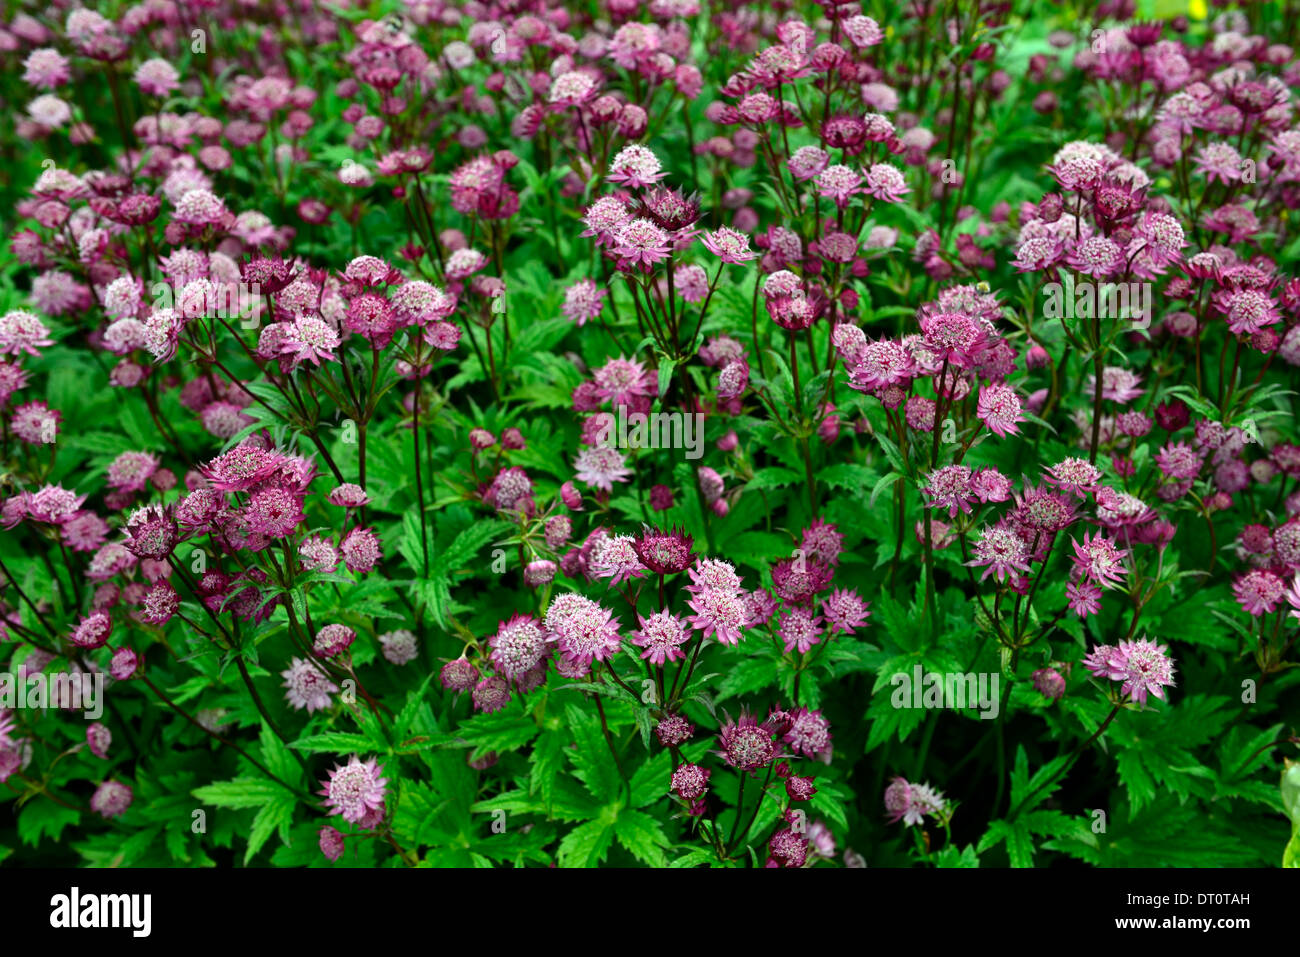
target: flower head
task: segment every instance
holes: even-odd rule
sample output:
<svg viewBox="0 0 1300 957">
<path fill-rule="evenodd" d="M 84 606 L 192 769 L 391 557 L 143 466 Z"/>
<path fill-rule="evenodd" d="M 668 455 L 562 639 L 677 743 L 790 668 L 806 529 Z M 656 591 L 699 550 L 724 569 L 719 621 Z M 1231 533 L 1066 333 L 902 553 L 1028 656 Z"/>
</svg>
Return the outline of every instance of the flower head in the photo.
<svg viewBox="0 0 1300 957">
<path fill-rule="evenodd" d="M 363 762 L 354 754 L 346 765 L 338 765 L 330 772 L 327 780 L 321 782 L 323 787 L 319 793 L 325 796 L 325 804 L 330 813 L 340 815 L 349 823 L 358 823 L 373 813 L 383 810 L 388 780 L 382 776 L 383 768 L 373 758 Z"/>
</svg>

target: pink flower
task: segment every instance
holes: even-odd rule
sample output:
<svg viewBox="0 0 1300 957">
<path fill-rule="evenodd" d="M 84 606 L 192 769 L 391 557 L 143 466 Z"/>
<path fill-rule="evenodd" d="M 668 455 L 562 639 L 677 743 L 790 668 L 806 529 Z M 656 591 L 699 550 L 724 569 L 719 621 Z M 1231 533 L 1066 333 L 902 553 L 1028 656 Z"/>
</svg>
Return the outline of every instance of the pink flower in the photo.
<svg viewBox="0 0 1300 957">
<path fill-rule="evenodd" d="M 142 92 L 150 96 L 163 97 L 180 88 L 179 74 L 175 67 L 165 59 L 155 58 L 141 63 L 135 70 L 134 79 Z"/>
<path fill-rule="evenodd" d="M 971 486 L 972 473 L 970 467 L 957 465 L 944 466 L 929 475 L 927 484 L 921 491 L 930 498 L 929 507 L 947 510 L 950 518 L 955 516 L 959 510 L 969 514 L 976 497 Z"/>
<path fill-rule="evenodd" d="M 612 492 L 614 482 L 626 482 L 633 472 L 625 466 L 626 456 L 616 449 L 604 446 L 583 448 L 576 458 L 574 464 L 576 478 L 590 486 L 606 492 Z"/>
<path fill-rule="evenodd" d="M 652 151 L 643 146 L 633 144 L 625 147 L 617 153 L 610 164 L 607 181 L 635 188 L 649 186 L 663 178 L 664 174 L 659 160 Z"/>
<path fill-rule="evenodd" d="M 749 236 L 729 228 L 723 227 L 711 233 L 706 233 L 701 241 L 704 246 L 720 258 L 722 262 L 735 264 L 752 260 L 758 255 L 749 249 Z"/>
<path fill-rule="evenodd" d="M 884 797 L 884 802 L 889 823 L 896 823 L 902 820 L 908 827 L 921 824 L 925 815 L 935 816 L 943 812 L 946 805 L 941 793 L 926 785 L 913 784 L 901 777 L 895 777 L 887 788 Z"/>
<path fill-rule="evenodd" d="M 556 643 L 564 658 L 572 665 L 584 668 L 589 667 L 593 661 L 605 661 L 620 649 L 619 625 L 610 612 L 593 601 L 575 593 L 565 593 L 554 599 L 546 612 L 545 625 L 548 633 Z"/>
<path fill-rule="evenodd" d="M 1253 570 L 1234 581 L 1233 590 L 1239 603 L 1246 612 L 1256 617 L 1272 613 L 1287 594 L 1282 582 L 1274 572 L 1264 570 Z"/>
<path fill-rule="evenodd" d="M 1017 572 L 1027 572 L 1031 569 L 1029 549 L 1023 538 L 1010 527 L 1000 525 L 986 528 L 973 547 L 975 557 L 965 564 L 974 567 L 986 567 L 980 581 L 993 574 L 997 581 L 1003 581 Z"/>
<path fill-rule="evenodd" d="M 1166 695 L 1165 688 L 1174 686 L 1174 666 L 1165 646 L 1143 639 L 1135 641 L 1121 641 L 1117 647 L 1098 645 L 1084 660 L 1084 665 L 1094 676 L 1122 682 L 1121 691 L 1142 707 L 1150 694 L 1165 701 Z"/>
<path fill-rule="evenodd" d="M 977 408 L 977 415 L 994 434 L 1000 437 L 1018 433 L 1017 423 L 1022 421 L 1020 400 L 1014 389 L 1004 384 L 994 384 L 981 388 Z"/>
<path fill-rule="evenodd" d="M 663 664 L 669 661 L 684 659 L 685 653 L 681 647 L 688 639 L 690 633 L 683 619 L 666 610 L 655 613 L 648 618 L 639 615 L 640 629 L 629 634 L 633 644 L 644 649 L 641 658 L 650 660 L 654 664 Z"/>
<path fill-rule="evenodd" d="M 901 171 L 888 164 L 875 164 L 867 171 L 865 191 L 875 198 L 885 202 L 898 203 L 904 195 L 911 192 Z"/>
<path fill-rule="evenodd" d="M 1128 574 L 1128 570 L 1123 560 L 1129 552 L 1118 547 L 1098 533 L 1095 537 L 1085 533 L 1083 543 L 1071 538 L 1074 554 L 1073 559 L 1075 575 L 1104 589 L 1108 589 L 1122 584 Z"/>
<path fill-rule="evenodd" d="M 331 705 L 331 695 L 339 691 L 338 687 L 323 674 L 313 663 L 294 657 L 289 668 L 280 673 L 285 678 L 286 698 L 295 709 L 305 710 L 309 713 L 327 708 Z"/>
<path fill-rule="evenodd" d="M 851 168 L 841 165 L 833 165 L 816 175 L 816 184 L 820 196 L 831 198 L 840 209 L 847 207 L 852 196 L 862 191 L 862 176 Z"/>
<path fill-rule="evenodd" d="M 326 809 L 332 814 L 339 814 L 347 821 L 354 824 L 362 821 L 375 812 L 380 812 L 384 807 L 387 779 L 382 776 L 383 768 L 373 758 L 363 762 L 354 754 L 346 765 L 337 765 L 329 772 L 328 779 L 322 782 L 323 788 L 319 793 L 325 796 Z"/>
</svg>

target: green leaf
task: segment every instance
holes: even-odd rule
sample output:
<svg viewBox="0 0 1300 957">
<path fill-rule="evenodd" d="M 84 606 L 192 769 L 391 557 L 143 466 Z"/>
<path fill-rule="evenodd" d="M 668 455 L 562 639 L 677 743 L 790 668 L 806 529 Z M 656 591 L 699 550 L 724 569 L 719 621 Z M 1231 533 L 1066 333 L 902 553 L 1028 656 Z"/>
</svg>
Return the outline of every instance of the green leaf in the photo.
<svg viewBox="0 0 1300 957">
<path fill-rule="evenodd" d="M 577 827 L 563 838 L 557 852 L 558 862 L 561 867 L 571 867 L 580 868 L 593 867 L 602 862 L 607 855 L 615 834 L 611 820 L 602 819 L 589 821 Z"/>
<path fill-rule="evenodd" d="M 856 491 L 875 485 L 879 479 L 878 472 L 865 466 L 853 463 L 839 463 L 820 470 L 816 476 L 819 485 L 826 485 L 830 487 Z"/>
<path fill-rule="evenodd" d="M 313 753 L 351 754 L 374 750 L 374 745 L 366 735 L 352 733 L 330 732 L 300 738 L 290 744 L 292 749 Z"/>
<path fill-rule="evenodd" d="M 668 751 L 661 750 L 640 766 L 632 776 L 630 783 L 632 793 L 631 806 L 635 808 L 642 808 L 665 797 L 669 791 L 669 784 L 672 771 L 671 757 Z"/>
<path fill-rule="evenodd" d="M 668 843 L 663 831 L 655 819 L 640 811 L 626 809 L 620 812 L 615 822 L 615 833 L 620 844 L 642 862 L 654 867 L 663 867 L 667 863 L 663 850 Z"/>
<path fill-rule="evenodd" d="M 670 381 L 675 364 L 674 360 L 667 356 L 662 356 L 658 362 L 657 382 L 658 388 L 657 395 L 661 397 L 667 395 L 667 388 Z"/>
<path fill-rule="evenodd" d="M 248 864 L 256 853 L 262 848 L 270 837 L 278 830 L 281 841 L 287 843 L 289 839 L 289 830 L 293 822 L 293 814 L 296 804 L 294 797 L 286 791 L 280 790 L 277 796 L 261 807 L 255 816 L 249 832 L 244 864 Z"/>
<path fill-rule="evenodd" d="M 608 802 L 616 798 L 622 785 L 599 723 L 595 715 L 575 704 L 568 704 L 566 708 L 566 717 L 576 743 L 568 752 L 568 756 L 575 769 L 575 774 L 597 800 Z"/>
<path fill-rule="evenodd" d="M 194 789 L 191 793 L 203 803 L 219 807 L 235 809 L 260 807 L 271 802 L 286 793 L 283 787 L 269 780 L 258 778 L 238 778 L 230 781 L 220 782 Z"/>
<path fill-rule="evenodd" d="M 496 712 L 481 714 L 461 723 L 454 732 L 454 742 L 460 746 L 470 746 L 474 749 L 471 758 L 476 760 L 491 752 L 502 752 L 516 750 L 524 746 L 538 734 L 540 729 L 531 715 L 505 710 Z"/>
<path fill-rule="evenodd" d="M 58 841 L 63 830 L 78 821 L 79 815 L 76 809 L 64 807 L 50 800 L 38 797 L 24 805 L 18 813 L 17 832 L 21 843 L 35 847 L 44 836 Z"/>
<path fill-rule="evenodd" d="M 564 742 L 562 734 L 557 731 L 546 731 L 534 747 L 530 756 L 531 763 L 529 785 L 529 794 L 538 796 L 548 817 L 551 811 L 557 778 L 563 763 L 563 750 Z"/>
</svg>

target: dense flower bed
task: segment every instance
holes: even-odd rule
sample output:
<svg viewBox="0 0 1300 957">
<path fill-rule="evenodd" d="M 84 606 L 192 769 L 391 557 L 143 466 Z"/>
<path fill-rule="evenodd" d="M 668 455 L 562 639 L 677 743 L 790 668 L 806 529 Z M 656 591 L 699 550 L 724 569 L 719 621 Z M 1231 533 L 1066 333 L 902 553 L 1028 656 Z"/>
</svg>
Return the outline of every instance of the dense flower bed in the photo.
<svg viewBox="0 0 1300 957">
<path fill-rule="evenodd" d="M 12 212 L 0 296 L 0 861 L 91 866 L 770 866 L 1293 865 L 1300 862 L 1296 650 L 1300 600 L 1300 437 L 1293 412 L 1300 353 L 1300 137 L 1294 5 L 1108 0 L 1102 4 L 501 0 L 376 2 L 149 0 L 82 8 L 57 0 L 14 12 L 0 30 L 6 119 L 0 201 Z"/>
</svg>

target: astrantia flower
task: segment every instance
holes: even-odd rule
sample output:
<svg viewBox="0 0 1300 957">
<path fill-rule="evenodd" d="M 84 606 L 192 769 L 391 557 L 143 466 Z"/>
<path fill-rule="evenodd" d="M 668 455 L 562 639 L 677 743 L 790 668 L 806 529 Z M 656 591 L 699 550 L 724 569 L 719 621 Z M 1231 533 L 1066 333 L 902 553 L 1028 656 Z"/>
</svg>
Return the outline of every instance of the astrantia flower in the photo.
<svg viewBox="0 0 1300 957">
<path fill-rule="evenodd" d="M 727 764 L 739 771 L 752 772 L 769 765 L 778 755 L 781 747 L 773 740 L 773 733 L 764 725 L 760 724 L 753 715 L 742 711 L 738 720 L 728 719 L 719 732 L 720 753 Z"/>
<path fill-rule="evenodd" d="M 597 78 L 593 73 L 578 71 L 570 71 L 561 74 L 552 81 L 548 95 L 548 101 L 559 106 L 573 106 L 590 100 L 597 92 Z"/>
<path fill-rule="evenodd" d="M 790 746 L 797 753 L 810 758 L 825 758 L 831 751 L 831 735 L 829 731 L 829 723 L 823 716 L 821 711 L 800 707 L 789 714 L 789 723 L 782 737 L 782 741 Z"/>
<path fill-rule="evenodd" d="M 804 181 L 814 178 L 827 168 L 829 161 L 829 155 L 820 148 L 813 146 L 805 146 L 797 149 L 792 153 L 787 165 L 795 181 Z"/>
<path fill-rule="evenodd" d="M 1166 695 L 1165 688 L 1174 686 L 1174 667 L 1166 646 L 1142 639 L 1134 641 L 1121 641 L 1118 646 L 1098 645 L 1084 660 L 1084 666 L 1095 676 L 1122 682 L 1121 692 L 1141 706 L 1145 705 L 1149 693 L 1165 701 Z"/>
<path fill-rule="evenodd" d="M 840 21 L 846 35 L 856 48 L 863 49 L 880 44 L 884 39 L 884 34 L 879 25 L 872 17 L 857 14 Z"/>
<path fill-rule="evenodd" d="M 702 631 L 704 637 L 714 637 L 719 643 L 736 645 L 740 640 L 745 616 L 745 607 L 739 592 L 719 587 L 703 586 L 688 601 L 688 605 L 695 613 L 687 619 L 695 629 Z"/>
<path fill-rule="evenodd" d="M 802 533 L 800 547 L 807 556 L 822 560 L 833 566 L 838 565 L 839 556 L 843 550 L 843 536 L 835 525 L 816 517 Z"/>
<path fill-rule="evenodd" d="M 180 596 L 171 585 L 164 580 L 159 580 L 145 593 L 140 614 L 141 621 L 151 625 L 164 625 L 179 611 Z"/>
<path fill-rule="evenodd" d="M 573 321 L 580 327 L 590 320 L 600 317 L 607 290 L 599 287 L 591 279 L 583 279 L 566 289 L 564 303 L 562 310 L 567 318 Z"/>
<path fill-rule="evenodd" d="M 271 476 L 285 461 L 285 456 L 281 453 L 263 448 L 249 441 L 246 441 L 198 467 L 215 491 L 245 491 Z"/>
<path fill-rule="evenodd" d="M 623 184 L 632 188 L 648 186 L 656 182 L 664 176 L 659 160 L 652 151 L 643 146 L 633 144 L 625 147 L 617 153 L 610 164 L 608 182 Z"/>
<path fill-rule="evenodd" d="M 1054 700 L 1060 698 L 1064 693 L 1066 686 L 1065 678 L 1061 676 L 1059 672 L 1051 668 L 1042 668 L 1035 671 L 1031 677 L 1035 690 L 1047 697 Z"/>
<path fill-rule="evenodd" d="M 595 238 L 598 245 L 613 245 L 613 239 L 622 226 L 632 219 L 631 213 L 621 200 L 614 197 L 601 197 L 588 207 L 582 219 L 586 228 L 581 235 Z"/>
<path fill-rule="evenodd" d="M 1195 172 L 1205 175 L 1210 184 L 1217 179 L 1226 184 L 1241 180 L 1243 173 L 1243 163 L 1241 155 L 1231 144 L 1224 142 L 1212 142 L 1201 147 L 1194 158 Z"/>
<path fill-rule="evenodd" d="M 1292 611 L 1287 613 L 1289 618 L 1293 618 L 1300 619 L 1300 572 L 1298 572 L 1292 580 L 1285 592 L 1285 598 Z"/>
<path fill-rule="evenodd" d="M 277 485 L 267 485 L 252 492 L 244 513 L 251 528 L 269 538 L 278 539 L 291 536 L 299 524 L 305 519 L 300 496 L 290 489 Z"/>
<path fill-rule="evenodd" d="M 1186 442 L 1169 442 L 1154 457 L 1157 466 L 1167 478 L 1175 480 L 1195 479 L 1199 474 L 1205 457 Z"/>
<path fill-rule="evenodd" d="M 85 500 L 86 495 L 77 495 L 75 491 L 65 489 L 60 485 L 46 485 L 34 493 L 27 494 L 22 501 L 28 518 L 34 521 L 61 526 L 78 511 Z"/>
<path fill-rule="evenodd" d="M 819 593 L 828 587 L 833 577 L 834 571 L 829 564 L 815 557 L 802 556 L 777 562 L 772 568 L 773 589 L 782 600 L 791 604 L 803 604 L 811 601 Z"/>
<path fill-rule="evenodd" d="M 715 231 L 704 235 L 701 242 L 724 263 L 740 263 L 754 259 L 757 254 L 749 249 L 749 236 L 724 226 Z"/>
<path fill-rule="evenodd" d="M 974 558 L 968 562 L 968 566 L 985 568 L 981 581 L 993 574 L 997 581 L 1002 581 L 1018 572 L 1029 572 L 1031 558 L 1028 545 L 1018 533 L 1006 525 L 997 525 L 985 529 L 973 546 Z"/>
<path fill-rule="evenodd" d="M 851 635 L 859 628 L 865 627 L 870 614 L 868 602 L 862 599 L 854 589 L 836 589 L 821 601 L 822 616 L 829 633 L 843 632 Z"/>
<path fill-rule="evenodd" d="M 637 361 L 620 357 L 611 358 L 592 374 L 596 396 L 603 401 L 611 402 L 615 408 L 635 404 L 637 400 L 652 397 L 657 389 L 657 379 Z"/>
<path fill-rule="evenodd" d="M 150 506 L 134 510 L 126 524 L 127 539 L 123 546 L 137 557 L 161 562 L 169 557 L 178 540 L 178 527 L 171 515 L 171 507 Z"/>
<path fill-rule="evenodd" d="M 298 547 L 298 554 L 304 570 L 313 571 L 333 572 L 337 567 L 339 560 L 339 554 L 330 541 L 319 536 L 313 536 L 303 540 Z"/>
<path fill-rule="evenodd" d="M 165 97 L 180 87 L 178 71 L 166 59 L 154 58 L 141 63 L 136 69 L 133 78 L 143 93 L 150 96 Z"/>
<path fill-rule="evenodd" d="M 797 649 L 801 654 L 807 654 L 813 646 L 820 642 L 822 618 L 813 614 L 809 609 L 798 606 L 785 608 L 778 620 L 777 635 L 784 643 L 784 650 L 787 654 Z"/>
<path fill-rule="evenodd" d="M 86 733 L 87 746 L 91 752 L 101 759 L 106 759 L 108 755 L 108 750 L 111 745 L 112 737 L 110 729 L 100 722 L 95 722 L 87 726 Z M 0 747 L 6 743 L 3 727 L 4 716 L 0 716 Z"/>
<path fill-rule="evenodd" d="M 53 345 L 49 330 L 39 317 L 30 312 L 22 310 L 11 310 L 0 318 L 0 354 L 25 354 L 37 357 L 41 356 L 39 349 Z"/>
<path fill-rule="evenodd" d="M 575 477 L 590 486 L 611 493 L 614 482 L 626 482 L 633 472 L 625 466 L 626 456 L 619 450 L 605 446 L 583 448 L 574 461 Z"/>
<path fill-rule="evenodd" d="M 418 656 L 418 639 L 414 632 L 406 629 L 399 629 L 394 631 L 379 635 L 379 640 L 384 658 L 391 663 L 399 666 L 407 664 Z"/>
<path fill-rule="evenodd" d="M 914 784 L 901 777 L 895 777 L 885 791 L 884 802 L 889 823 L 896 823 L 902 820 L 907 827 L 921 824 L 925 815 L 935 816 L 943 812 L 945 804 L 942 794 L 925 784 Z"/>
<path fill-rule="evenodd" d="M 674 770 L 670 782 L 671 790 L 684 800 L 693 802 L 702 797 L 708 791 L 708 782 L 711 772 L 695 764 L 689 763 L 683 763 Z"/>
<path fill-rule="evenodd" d="M 670 238 L 667 232 L 647 218 L 637 218 L 624 223 L 614 235 L 611 245 L 614 252 L 627 267 L 638 267 L 647 272 L 654 264 L 667 258 L 670 251 Z"/>
<path fill-rule="evenodd" d="M 921 492 L 931 500 L 927 503 L 931 508 L 947 509 L 950 518 L 955 517 L 959 510 L 969 514 L 976 499 L 971 485 L 972 473 L 970 467 L 958 465 L 942 466 L 930 475 Z"/>
<path fill-rule="evenodd" d="M 640 629 L 630 633 L 631 642 L 644 650 L 640 657 L 656 664 L 663 664 L 668 661 L 683 659 L 685 654 L 681 647 L 688 639 L 690 633 L 685 622 L 677 616 L 665 610 L 654 613 L 648 618 L 639 615 Z"/>
<path fill-rule="evenodd" d="M 495 675 L 489 675 L 477 683 L 472 689 L 471 697 L 475 710 L 488 714 L 501 710 L 508 705 L 512 698 L 506 679 Z"/>
<path fill-rule="evenodd" d="M 329 772 L 328 780 L 322 781 L 323 788 L 319 793 L 326 797 L 325 804 L 330 813 L 340 815 L 347 821 L 354 824 L 361 821 L 369 814 L 379 811 L 384 807 L 387 779 L 382 776 L 383 769 L 374 758 L 363 762 L 354 754 L 346 765 L 338 765 Z"/>
<path fill-rule="evenodd" d="M 19 440 L 32 445 L 53 445 L 56 441 L 62 417 L 61 412 L 49 408 L 45 402 L 37 400 L 25 403 L 15 408 L 9 423 L 11 431 Z"/>
<path fill-rule="evenodd" d="M 1102 378 L 1102 398 L 1122 404 L 1126 404 L 1143 395 L 1145 390 L 1138 388 L 1142 380 L 1138 375 L 1124 367 L 1103 367 Z M 1090 395 L 1094 392 L 1096 383 L 1095 376 L 1089 376 L 1087 391 Z"/>
<path fill-rule="evenodd" d="M 680 573 L 690 567 L 694 559 L 692 551 L 693 537 L 677 529 L 665 531 L 654 530 L 646 527 L 641 535 L 634 539 L 633 546 L 637 556 L 645 567 L 656 574 L 664 575 Z"/>
<path fill-rule="evenodd" d="M 371 501 L 369 496 L 362 487 L 354 483 L 343 483 L 332 489 L 328 496 L 329 502 L 336 506 L 351 509 L 359 508 L 367 504 Z"/>
<path fill-rule="evenodd" d="M 25 71 L 22 78 L 25 83 L 38 88 L 53 89 L 68 82 L 71 76 L 68 60 L 56 50 L 51 48 L 44 48 L 31 51 L 24 62 Z"/>
<path fill-rule="evenodd" d="M 1094 583 L 1105 590 L 1122 584 L 1128 573 L 1123 560 L 1127 555 L 1127 551 L 1116 547 L 1113 543 L 1099 534 L 1095 536 L 1085 534 L 1083 542 L 1072 539 L 1074 552 L 1073 561 L 1076 575 Z"/>
<path fill-rule="evenodd" d="M 332 862 L 339 860 L 345 849 L 345 840 L 343 834 L 334 828 L 326 826 L 321 828 L 318 833 L 318 844 L 323 856 Z"/>
<path fill-rule="evenodd" d="M 73 645 L 85 649 L 94 649 L 102 647 L 106 644 L 112 632 L 113 623 L 111 618 L 107 612 L 97 611 L 82 619 L 69 638 Z"/>
<path fill-rule="evenodd" d="M 977 406 L 977 415 L 989 430 L 1000 437 L 1010 434 L 1018 434 L 1017 422 L 1022 421 L 1022 410 L 1020 398 L 1010 386 L 995 383 L 981 388 Z"/>
<path fill-rule="evenodd" d="M 1253 570 L 1238 578 L 1233 585 L 1234 594 L 1238 602 L 1247 613 L 1256 617 L 1272 613 L 1285 596 L 1285 588 L 1280 578 L 1269 570 Z"/>
<path fill-rule="evenodd" d="M 354 528 L 341 544 L 339 549 L 347 568 L 354 572 L 369 572 L 383 558 L 378 537 L 371 528 Z"/>
<path fill-rule="evenodd" d="M 1096 490 L 1102 474 L 1100 470 L 1085 459 L 1076 457 L 1067 457 L 1057 464 L 1046 468 L 1047 482 L 1070 492 L 1081 498 Z"/>
<path fill-rule="evenodd" d="M 662 745 L 669 748 L 679 746 L 693 736 L 695 729 L 694 725 L 680 714 L 671 713 L 664 716 L 657 724 L 655 730 L 656 735 Z"/>
<path fill-rule="evenodd" d="M 1248 289 L 1225 290 L 1215 294 L 1213 301 L 1216 309 L 1226 316 L 1229 329 L 1234 335 L 1245 336 L 1253 335 L 1266 327 L 1281 322 L 1281 316 L 1273 299 L 1259 289 Z"/>
<path fill-rule="evenodd" d="M 290 667 L 281 673 L 286 689 L 286 698 L 295 709 L 304 710 L 310 713 L 330 707 L 331 695 L 338 692 L 338 687 L 310 662 L 294 657 L 290 663 Z"/>
<path fill-rule="evenodd" d="M 610 612 L 591 600 L 575 593 L 566 593 L 555 598 L 546 612 L 545 621 L 546 630 L 555 641 L 564 658 L 578 666 L 587 667 L 594 661 L 604 661 L 620 650 L 619 625 Z"/>
<path fill-rule="evenodd" d="M 490 657 L 499 672 L 509 680 L 516 681 L 541 661 L 547 652 L 548 637 L 540 622 L 531 616 L 523 616 L 516 614 L 507 621 L 500 622 L 497 633 L 489 639 Z"/>
<path fill-rule="evenodd" d="M 500 470 L 484 494 L 484 501 L 502 511 L 530 511 L 533 491 L 532 481 L 524 469 L 516 466 Z"/>
<path fill-rule="evenodd" d="M 934 354 L 936 361 L 943 362 L 960 369 L 969 368 L 977 364 L 986 349 L 988 335 L 984 326 L 975 318 L 962 313 L 942 312 L 923 313 L 919 318 L 925 348 Z"/>
<path fill-rule="evenodd" d="M 850 386 L 861 391 L 873 391 L 908 382 L 916 373 L 916 364 L 914 356 L 903 344 L 895 340 L 886 339 L 867 343 L 857 354 L 849 365 Z"/>
<path fill-rule="evenodd" d="M 878 200 L 891 203 L 898 203 L 904 195 L 911 192 L 901 171 L 888 164 L 875 164 L 866 172 L 865 191 Z"/>
<path fill-rule="evenodd" d="M 849 167 L 841 165 L 834 165 L 826 168 L 816 175 L 815 182 L 820 196 L 830 198 L 841 209 L 846 208 L 851 198 L 862 191 L 862 176 L 856 171 Z"/>
<path fill-rule="evenodd" d="M 317 657 L 329 659 L 335 657 L 348 649 L 355 640 L 356 634 L 354 630 L 345 625 L 334 623 L 321 627 L 317 632 L 312 648 L 313 652 Z"/>
<path fill-rule="evenodd" d="M 440 682 L 445 689 L 458 692 L 468 690 L 474 687 L 479 680 L 479 671 L 472 663 L 463 657 L 448 662 L 440 669 L 439 676 Z"/>
<path fill-rule="evenodd" d="M 340 343 L 339 336 L 333 327 L 324 320 L 314 316 L 301 315 L 285 325 L 284 336 L 280 339 L 279 352 L 295 367 L 306 361 L 318 366 L 323 361 L 338 361 L 333 351 Z"/>
<path fill-rule="evenodd" d="M 110 780 L 100 784 L 90 799 L 90 808 L 106 819 L 122 816 L 133 802 L 133 793 L 130 787 L 120 782 Z"/>
</svg>

